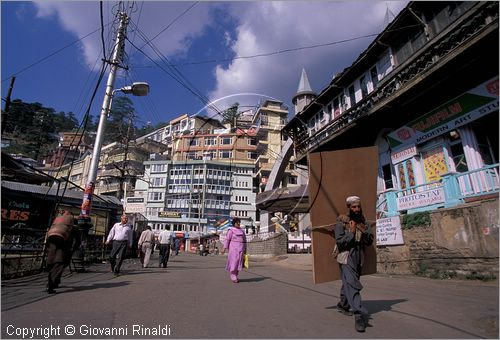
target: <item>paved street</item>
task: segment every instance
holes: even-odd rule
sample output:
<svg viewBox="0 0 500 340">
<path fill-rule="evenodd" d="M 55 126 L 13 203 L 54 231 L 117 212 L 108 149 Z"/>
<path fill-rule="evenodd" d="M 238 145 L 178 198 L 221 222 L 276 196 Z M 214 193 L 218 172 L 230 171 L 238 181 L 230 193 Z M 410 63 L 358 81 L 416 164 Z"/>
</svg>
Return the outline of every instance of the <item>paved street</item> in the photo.
<svg viewBox="0 0 500 340">
<path fill-rule="evenodd" d="M 24 326 L 25 337 L 43 338 L 46 334 L 53 338 L 318 338 L 498 338 L 498 307 L 499 297 L 498 282 L 485 283 L 476 281 L 434 280 L 416 277 L 391 277 L 379 275 L 362 277 L 364 303 L 370 313 L 370 324 L 365 333 L 356 333 L 353 317 L 344 316 L 335 310 L 339 295 L 340 281 L 316 285 L 312 282 L 312 272 L 299 266 L 280 265 L 271 261 L 251 262 L 251 268 L 240 274 L 240 284 L 232 283 L 224 269 L 225 257 L 182 254 L 172 260 L 167 269 L 157 268 L 157 252 L 152 262 L 153 268 L 141 269 L 137 260 L 128 260 L 123 269 L 123 275 L 114 278 L 107 265 L 101 264 L 91 267 L 89 272 L 76 274 L 67 272 L 57 294 L 49 296 L 44 292 L 45 274 L 13 280 L 2 280 L 2 338 L 21 338 Z M 159 336 L 143 334 L 148 331 Z M 109 337 L 106 332 L 116 332 Z"/>
</svg>

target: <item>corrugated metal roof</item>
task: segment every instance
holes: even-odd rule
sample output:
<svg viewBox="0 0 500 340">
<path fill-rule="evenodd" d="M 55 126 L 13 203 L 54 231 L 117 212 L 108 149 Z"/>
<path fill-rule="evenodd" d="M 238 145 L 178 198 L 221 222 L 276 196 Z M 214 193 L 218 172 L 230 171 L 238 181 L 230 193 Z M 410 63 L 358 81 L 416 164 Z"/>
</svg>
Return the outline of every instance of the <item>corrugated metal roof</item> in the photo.
<svg viewBox="0 0 500 340">
<path fill-rule="evenodd" d="M 64 197 L 70 199 L 83 199 L 83 191 L 79 190 L 80 191 L 72 190 L 68 189 L 64 190 L 64 186 L 65 185 L 61 184 L 58 189 L 57 185 L 52 187 L 15 182 L 2 180 L 1 185 L 2 189 L 6 189 L 46 196 L 61 196 L 64 192 Z M 123 204 L 116 197 L 104 195 L 93 195 L 93 204 L 112 204 L 121 206 Z"/>
</svg>

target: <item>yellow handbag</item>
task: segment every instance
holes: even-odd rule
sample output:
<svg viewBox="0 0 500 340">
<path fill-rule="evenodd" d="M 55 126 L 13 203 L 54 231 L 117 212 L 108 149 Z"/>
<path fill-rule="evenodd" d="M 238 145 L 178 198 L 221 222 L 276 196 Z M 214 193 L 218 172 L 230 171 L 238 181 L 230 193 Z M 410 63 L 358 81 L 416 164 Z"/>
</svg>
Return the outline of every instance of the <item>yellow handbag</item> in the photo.
<svg viewBox="0 0 500 340">
<path fill-rule="evenodd" d="M 248 269 L 249 267 L 249 255 L 245 253 L 244 255 L 243 264 L 244 268 Z"/>
</svg>

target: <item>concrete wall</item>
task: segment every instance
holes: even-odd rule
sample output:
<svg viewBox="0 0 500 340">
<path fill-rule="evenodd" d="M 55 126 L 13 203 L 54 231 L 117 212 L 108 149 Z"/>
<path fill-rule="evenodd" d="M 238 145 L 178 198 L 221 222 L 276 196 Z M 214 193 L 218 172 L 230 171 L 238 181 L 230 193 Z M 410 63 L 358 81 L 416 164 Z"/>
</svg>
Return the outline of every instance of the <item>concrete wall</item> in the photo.
<svg viewBox="0 0 500 340">
<path fill-rule="evenodd" d="M 287 233 L 263 233 L 263 234 L 254 236 L 252 239 L 248 240 L 247 247 L 247 251 L 250 256 L 261 255 L 272 256 L 283 255 L 287 254 Z"/>
<path fill-rule="evenodd" d="M 378 273 L 397 274 L 415 274 L 433 277 L 486 278 L 498 278 L 499 270 L 499 203 L 497 199 L 468 204 L 459 208 L 449 209 L 440 209 L 430 213 L 431 225 L 426 227 L 418 226 L 408 229 L 403 229 L 403 237 L 405 244 L 400 246 L 377 247 L 377 269 Z"/>
</svg>

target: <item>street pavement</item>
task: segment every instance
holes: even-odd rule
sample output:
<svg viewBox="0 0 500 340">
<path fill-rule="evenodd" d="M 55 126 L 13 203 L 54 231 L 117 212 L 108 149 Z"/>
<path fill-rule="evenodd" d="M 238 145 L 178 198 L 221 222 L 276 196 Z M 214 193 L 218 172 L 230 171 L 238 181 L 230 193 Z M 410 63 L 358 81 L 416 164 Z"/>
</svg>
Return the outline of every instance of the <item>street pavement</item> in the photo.
<svg viewBox="0 0 500 340">
<path fill-rule="evenodd" d="M 107 264 L 92 265 L 86 273 L 71 273 L 67 270 L 56 295 L 45 294 L 46 274 L 2 281 L 2 323 L 1 338 L 24 338 L 48 338 L 86 339 L 93 338 L 292 338 L 370 338 L 412 338 L 498 338 L 499 295 L 498 282 L 439 280 L 410 276 L 371 275 L 362 277 L 364 288 L 362 292 L 363 303 L 370 313 L 369 324 L 364 334 L 355 331 L 353 317 L 336 312 L 340 286 L 339 281 L 314 285 L 310 266 L 304 265 L 306 256 L 295 255 L 281 261 L 270 259 L 250 262 L 250 268 L 240 273 L 240 283 L 232 283 L 224 269 L 226 257 L 183 254 L 173 258 L 166 269 L 158 268 L 156 252 L 149 267 L 144 269 L 136 259 L 127 260 L 122 268 L 122 275 L 115 277 Z"/>
</svg>

